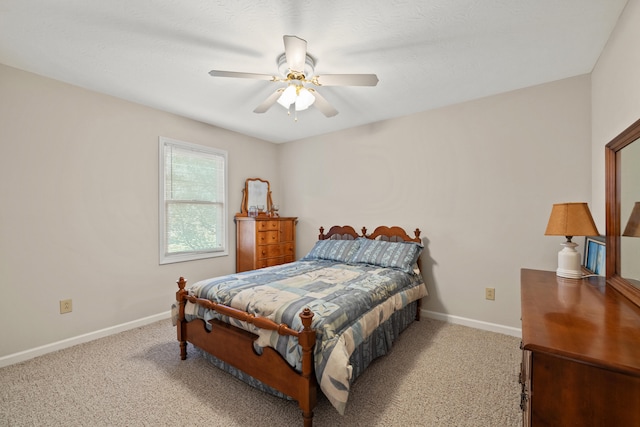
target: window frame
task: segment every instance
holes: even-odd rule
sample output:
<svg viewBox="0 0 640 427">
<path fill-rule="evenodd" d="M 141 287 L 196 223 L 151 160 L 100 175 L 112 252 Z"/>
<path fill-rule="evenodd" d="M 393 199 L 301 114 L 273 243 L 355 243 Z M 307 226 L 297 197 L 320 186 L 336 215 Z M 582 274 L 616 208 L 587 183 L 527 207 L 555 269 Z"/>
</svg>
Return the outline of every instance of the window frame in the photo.
<svg viewBox="0 0 640 427">
<path fill-rule="evenodd" d="M 158 195 L 159 203 L 159 265 L 181 262 L 211 258 L 225 256 L 229 255 L 228 199 L 228 155 L 227 151 L 207 146 L 195 144 L 161 136 L 158 141 L 159 151 L 159 191 Z M 222 250 L 207 250 L 172 253 L 167 253 L 167 218 L 166 211 L 168 203 L 165 197 L 165 182 L 166 177 L 165 164 L 166 148 L 170 146 L 201 153 L 208 155 L 219 156 L 223 158 L 224 170 L 224 182 L 223 186 L 224 195 L 222 203 L 222 223 L 224 226 Z M 202 201 L 191 201 L 197 203 Z"/>
</svg>

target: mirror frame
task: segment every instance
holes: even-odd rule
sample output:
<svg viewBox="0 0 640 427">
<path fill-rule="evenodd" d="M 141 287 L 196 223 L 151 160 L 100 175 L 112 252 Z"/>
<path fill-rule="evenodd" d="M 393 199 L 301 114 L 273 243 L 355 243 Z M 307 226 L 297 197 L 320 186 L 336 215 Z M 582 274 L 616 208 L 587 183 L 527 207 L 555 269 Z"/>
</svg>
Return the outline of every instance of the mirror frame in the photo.
<svg viewBox="0 0 640 427">
<path fill-rule="evenodd" d="M 606 275 L 607 283 L 638 306 L 640 306 L 640 289 L 631 284 L 627 279 L 621 277 L 621 195 L 620 190 L 621 168 L 621 150 L 640 138 L 640 118 L 606 145 L 605 158 L 606 196 Z"/>
<path fill-rule="evenodd" d="M 264 214 L 271 212 L 272 208 L 272 200 L 271 195 L 270 184 L 268 180 L 264 180 L 260 178 L 248 178 L 245 182 L 245 186 L 243 190 L 243 196 L 241 205 L 241 209 L 240 216 L 248 216 L 248 203 L 249 183 L 252 181 L 258 181 L 266 183 L 267 189 L 265 209 Z"/>
</svg>

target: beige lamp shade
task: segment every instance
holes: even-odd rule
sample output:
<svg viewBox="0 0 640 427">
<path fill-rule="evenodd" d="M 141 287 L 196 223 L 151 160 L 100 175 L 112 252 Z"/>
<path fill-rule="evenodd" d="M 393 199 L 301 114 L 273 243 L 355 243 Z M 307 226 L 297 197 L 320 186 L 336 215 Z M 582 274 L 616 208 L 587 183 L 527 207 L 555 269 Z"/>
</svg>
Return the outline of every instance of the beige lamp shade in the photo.
<svg viewBox="0 0 640 427">
<path fill-rule="evenodd" d="M 635 202 L 634 206 L 632 210 L 631 214 L 624 231 L 622 236 L 635 237 L 640 237 L 640 202 Z"/>
<path fill-rule="evenodd" d="M 544 235 L 577 236 L 595 236 L 599 234 L 588 207 L 587 203 L 564 203 L 560 204 L 554 204 L 552 210 L 546 230 Z"/>
</svg>

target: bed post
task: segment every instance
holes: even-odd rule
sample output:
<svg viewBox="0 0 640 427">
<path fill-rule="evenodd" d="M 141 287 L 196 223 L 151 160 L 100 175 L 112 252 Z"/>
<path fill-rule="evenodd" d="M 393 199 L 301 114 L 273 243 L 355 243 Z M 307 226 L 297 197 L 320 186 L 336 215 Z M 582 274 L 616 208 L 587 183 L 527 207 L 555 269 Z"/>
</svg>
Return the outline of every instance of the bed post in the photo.
<svg viewBox="0 0 640 427">
<path fill-rule="evenodd" d="M 302 376 L 304 379 L 304 387 L 302 396 L 298 403 L 303 412 L 304 427 L 311 427 L 313 418 L 313 409 L 316 404 L 316 387 L 313 363 L 313 354 L 315 346 L 316 337 L 316 333 L 311 327 L 314 314 L 307 306 L 299 315 L 302 321 L 303 329 L 300 333 L 298 339 L 302 349 Z"/>
<path fill-rule="evenodd" d="M 421 298 L 417 300 L 417 307 L 415 321 L 420 321 L 421 316 L 422 298 Z M 417 227 L 414 232 L 415 236 L 415 239 L 418 240 L 420 239 L 421 230 Z M 422 270 L 420 266 L 420 259 L 418 259 L 418 268 L 421 272 Z"/>
<path fill-rule="evenodd" d="M 177 337 L 180 347 L 180 354 L 181 360 L 185 360 L 187 354 L 186 350 L 187 346 L 186 335 L 185 307 L 186 303 L 186 298 L 188 292 L 185 288 L 187 281 L 181 276 L 177 282 L 179 289 L 176 293 L 176 299 L 178 306 L 177 333 Z"/>
</svg>

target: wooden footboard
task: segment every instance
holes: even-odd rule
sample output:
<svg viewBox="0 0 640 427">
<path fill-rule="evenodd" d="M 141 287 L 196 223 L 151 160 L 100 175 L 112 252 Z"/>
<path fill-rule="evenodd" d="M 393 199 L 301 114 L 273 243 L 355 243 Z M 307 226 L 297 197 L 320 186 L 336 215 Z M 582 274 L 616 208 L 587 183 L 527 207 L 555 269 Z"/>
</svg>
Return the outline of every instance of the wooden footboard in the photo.
<svg viewBox="0 0 640 427">
<path fill-rule="evenodd" d="M 299 406 L 303 413 L 304 427 L 312 427 L 313 409 L 316 405 L 317 385 L 313 367 L 313 353 L 316 337 L 315 331 L 311 329 L 313 313 L 306 307 L 300 315 L 303 326 L 302 331 L 296 331 L 284 324 L 278 324 L 266 318 L 256 316 L 234 308 L 189 295 L 185 288 L 187 281 L 182 277 L 177 281 L 179 289 L 176 294 L 179 310 L 177 324 L 177 337 L 180 345 L 181 359 L 187 359 L 187 341 L 225 362 L 298 401 Z M 302 373 L 295 371 L 277 351 L 268 347 L 263 348 L 262 354 L 256 353 L 252 344 L 258 336 L 240 328 L 215 320 L 210 321 L 211 331 L 207 330 L 205 322 L 201 320 L 187 322 L 185 318 L 185 306 L 187 301 L 197 304 L 217 312 L 254 325 L 259 328 L 276 331 L 280 334 L 297 337 L 302 350 Z"/>
</svg>

